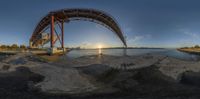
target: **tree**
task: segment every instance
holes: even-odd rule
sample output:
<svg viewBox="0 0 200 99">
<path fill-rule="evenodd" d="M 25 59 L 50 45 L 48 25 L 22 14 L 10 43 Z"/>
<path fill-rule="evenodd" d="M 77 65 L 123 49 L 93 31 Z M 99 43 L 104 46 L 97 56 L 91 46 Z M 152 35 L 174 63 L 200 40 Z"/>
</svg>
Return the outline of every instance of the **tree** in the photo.
<svg viewBox="0 0 200 99">
<path fill-rule="evenodd" d="M 20 45 L 21 50 L 22 49 L 26 49 L 26 46 L 24 45 Z"/>
<path fill-rule="evenodd" d="M 195 45 L 194 48 L 200 48 L 200 46 L 199 45 Z"/>
<path fill-rule="evenodd" d="M 2 50 L 3 49 L 7 48 L 7 46 L 5 45 L 1 45 Z"/>
<path fill-rule="evenodd" d="M 180 49 L 188 49 L 190 47 L 183 47 Z"/>
<path fill-rule="evenodd" d="M 6 48 L 9 49 L 12 47 L 8 45 L 7 46 L 6 44 Z"/>
<path fill-rule="evenodd" d="M 17 44 L 14 44 L 10 47 L 13 48 L 19 48 Z"/>
</svg>

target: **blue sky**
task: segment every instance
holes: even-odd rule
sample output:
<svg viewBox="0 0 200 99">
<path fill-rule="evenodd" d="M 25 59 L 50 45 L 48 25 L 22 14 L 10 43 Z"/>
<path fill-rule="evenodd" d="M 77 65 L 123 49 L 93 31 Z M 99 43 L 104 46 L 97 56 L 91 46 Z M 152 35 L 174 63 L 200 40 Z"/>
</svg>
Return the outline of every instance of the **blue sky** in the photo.
<svg viewBox="0 0 200 99">
<path fill-rule="evenodd" d="M 200 44 L 200 1 L 198 0 L 14 0 L 0 0 L 0 10 L 1 14 L 0 19 L 0 44 L 11 44 L 15 43 L 20 44 L 29 44 L 29 39 L 35 27 L 39 20 L 49 12 L 53 10 L 57 10 L 65 8 L 92 8 L 102 10 L 112 15 L 118 22 L 127 39 L 128 46 L 145 47 L 168 47 L 166 48 L 176 47 L 191 46 L 196 44 Z M 87 47 L 95 46 L 99 44 L 106 46 L 122 46 L 122 44 L 116 35 L 104 27 L 91 22 L 77 21 L 73 21 L 65 24 L 65 45 L 67 46 L 74 47 L 78 46 Z"/>
</svg>

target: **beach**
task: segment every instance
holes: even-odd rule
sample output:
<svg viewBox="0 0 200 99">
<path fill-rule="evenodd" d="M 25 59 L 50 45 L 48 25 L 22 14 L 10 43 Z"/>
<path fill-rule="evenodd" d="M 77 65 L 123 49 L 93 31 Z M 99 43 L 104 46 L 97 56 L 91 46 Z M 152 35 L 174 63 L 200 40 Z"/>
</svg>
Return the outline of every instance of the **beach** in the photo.
<svg viewBox="0 0 200 99">
<path fill-rule="evenodd" d="M 126 56 L 98 55 L 90 55 L 72 59 L 60 56 L 58 60 L 51 62 L 42 59 L 36 55 L 29 53 L 17 53 L 17 54 L 8 56 L 4 58 L 0 61 L 0 91 L 0 98 L 9 99 L 25 99 L 29 98 L 32 99 L 42 99 L 46 98 L 61 99 L 70 98 L 77 99 L 81 98 L 88 99 L 128 99 L 132 98 L 147 99 L 153 99 L 157 98 L 172 99 L 195 99 L 200 97 L 199 93 L 200 93 L 200 61 L 187 61 L 163 55 L 153 54 L 150 53 L 138 56 Z"/>
</svg>

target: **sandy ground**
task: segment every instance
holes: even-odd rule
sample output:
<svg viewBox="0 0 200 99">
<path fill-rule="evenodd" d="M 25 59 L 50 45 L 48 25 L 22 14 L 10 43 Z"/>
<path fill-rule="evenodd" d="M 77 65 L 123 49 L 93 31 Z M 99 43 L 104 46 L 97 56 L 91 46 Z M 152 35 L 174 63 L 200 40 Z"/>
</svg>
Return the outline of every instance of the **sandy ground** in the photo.
<svg viewBox="0 0 200 99">
<path fill-rule="evenodd" d="M 121 56 L 121 57 L 105 55 L 98 55 L 86 56 L 78 58 L 73 59 L 69 59 L 65 57 L 60 57 L 59 61 L 53 62 L 47 62 L 38 58 L 30 53 L 21 53 L 4 58 L 0 62 L 0 81 L 2 85 L 11 87 L 0 88 L 0 89 L 5 91 L 0 92 L 1 96 L 5 95 L 9 98 L 11 98 L 16 95 L 15 91 L 19 91 L 20 99 L 25 99 L 29 97 L 35 98 L 39 98 L 43 99 L 48 97 L 53 99 L 70 97 L 71 98 L 102 99 L 112 99 L 121 98 L 125 99 L 128 98 L 153 99 L 157 98 L 176 99 L 200 98 L 199 93 L 200 95 L 200 62 L 186 61 L 165 56 L 152 54 L 147 54 L 139 56 Z M 9 82 L 8 79 L 12 80 L 18 84 L 25 84 L 20 86 L 15 89 L 9 88 L 16 85 Z M 8 81 L 6 85 L 2 82 L 5 82 Z M 2 94 L 7 92 L 11 94 Z"/>
</svg>

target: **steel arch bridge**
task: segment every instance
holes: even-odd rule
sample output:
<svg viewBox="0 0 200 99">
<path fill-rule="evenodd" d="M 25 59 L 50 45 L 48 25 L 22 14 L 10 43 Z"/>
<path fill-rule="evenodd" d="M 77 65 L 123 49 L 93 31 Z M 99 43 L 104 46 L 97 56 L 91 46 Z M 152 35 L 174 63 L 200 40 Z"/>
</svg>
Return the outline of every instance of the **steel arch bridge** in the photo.
<svg viewBox="0 0 200 99">
<path fill-rule="evenodd" d="M 76 20 L 81 20 L 94 22 L 102 25 L 114 32 L 120 39 L 124 45 L 125 46 L 127 46 L 125 39 L 121 30 L 116 20 L 110 15 L 102 11 L 97 10 L 93 9 L 61 9 L 63 10 L 59 10 L 48 13 L 47 15 L 43 17 L 37 25 L 30 39 L 30 47 L 33 48 L 33 47 L 35 48 L 39 46 L 41 46 L 49 42 L 50 42 L 51 48 L 53 48 L 56 42 L 59 41 L 63 49 L 64 47 L 64 23 Z M 59 35 L 55 28 L 55 27 L 57 24 L 59 28 L 61 31 L 61 33 Z M 44 32 L 49 29 L 50 29 L 50 33 L 44 33 Z"/>
</svg>

